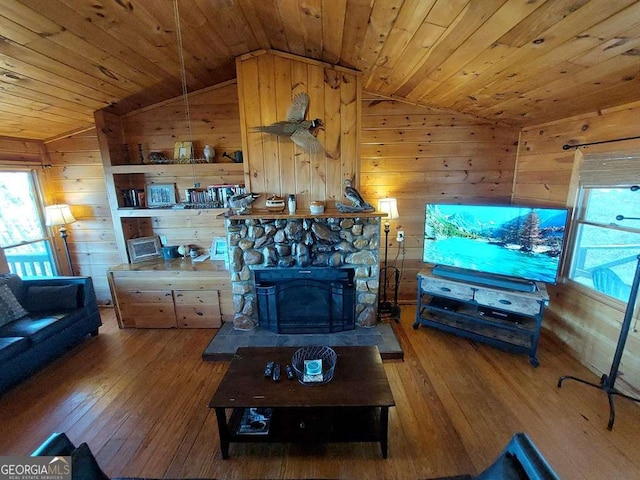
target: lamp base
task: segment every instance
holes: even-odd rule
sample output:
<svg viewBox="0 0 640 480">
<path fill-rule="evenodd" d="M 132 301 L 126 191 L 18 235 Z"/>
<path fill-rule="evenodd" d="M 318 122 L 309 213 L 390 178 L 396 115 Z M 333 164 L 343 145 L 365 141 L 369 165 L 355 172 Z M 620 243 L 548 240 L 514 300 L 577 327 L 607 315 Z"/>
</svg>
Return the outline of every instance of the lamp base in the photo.
<svg viewBox="0 0 640 480">
<path fill-rule="evenodd" d="M 71 276 L 74 276 L 74 271 L 70 253 L 67 239 L 68 237 L 67 230 L 65 227 L 61 227 L 59 230 L 60 235 L 63 241 L 66 256 L 68 264 L 68 268 Z"/>
<path fill-rule="evenodd" d="M 381 284 L 380 286 L 378 306 L 378 319 L 385 318 L 393 318 L 398 324 L 400 319 L 400 308 L 398 304 L 398 292 L 400 273 L 398 269 L 393 266 L 388 266 L 385 262 L 385 267 L 381 268 L 380 273 Z M 389 290 L 392 290 L 393 294 L 392 298 L 389 298 Z"/>
</svg>

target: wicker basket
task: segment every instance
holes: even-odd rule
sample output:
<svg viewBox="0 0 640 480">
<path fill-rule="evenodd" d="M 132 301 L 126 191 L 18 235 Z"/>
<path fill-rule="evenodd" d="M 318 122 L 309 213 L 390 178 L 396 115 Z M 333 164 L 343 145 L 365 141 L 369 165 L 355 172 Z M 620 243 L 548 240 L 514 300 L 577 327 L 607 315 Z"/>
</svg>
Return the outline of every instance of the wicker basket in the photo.
<svg viewBox="0 0 640 480">
<path fill-rule="evenodd" d="M 337 361 L 337 355 L 332 348 L 325 346 L 307 346 L 297 350 L 292 357 L 292 366 L 299 382 L 304 385 L 310 385 L 308 386 L 327 384 L 333 377 L 335 368 Z M 307 363 L 316 360 L 321 360 L 321 370 L 315 375 L 311 375 L 306 371 L 305 366 L 309 369 L 313 366 Z"/>
</svg>

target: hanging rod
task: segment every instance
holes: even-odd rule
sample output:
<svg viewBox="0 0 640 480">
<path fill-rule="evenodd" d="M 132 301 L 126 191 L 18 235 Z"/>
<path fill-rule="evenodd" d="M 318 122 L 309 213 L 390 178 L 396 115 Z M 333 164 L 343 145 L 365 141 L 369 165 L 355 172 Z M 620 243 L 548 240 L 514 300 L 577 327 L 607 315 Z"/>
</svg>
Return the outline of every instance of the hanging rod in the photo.
<svg viewBox="0 0 640 480">
<path fill-rule="evenodd" d="M 567 150 L 573 148 L 579 148 L 579 147 L 595 145 L 629 140 L 640 139 L 640 136 L 635 136 L 633 137 L 629 137 L 609 140 L 594 142 L 579 144 L 572 145 L 568 144 L 563 145 L 563 150 Z"/>
</svg>

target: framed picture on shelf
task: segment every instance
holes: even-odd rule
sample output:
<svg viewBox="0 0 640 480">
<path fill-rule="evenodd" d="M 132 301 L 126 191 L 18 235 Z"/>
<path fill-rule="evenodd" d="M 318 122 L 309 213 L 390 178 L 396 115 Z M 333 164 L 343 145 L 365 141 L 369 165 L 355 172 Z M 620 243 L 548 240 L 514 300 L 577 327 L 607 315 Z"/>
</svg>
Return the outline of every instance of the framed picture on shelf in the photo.
<svg viewBox="0 0 640 480">
<path fill-rule="evenodd" d="M 182 161 L 189 160 L 193 158 L 193 147 L 192 142 L 175 142 L 174 149 L 174 160 Z"/>
<path fill-rule="evenodd" d="M 146 199 L 147 207 L 151 208 L 158 207 L 169 207 L 177 203 L 176 187 L 174 183 L 169 184 L 150 184 L 146 186 Z"/>
<path fill-rule="evenodd" d="M 127 240 L 128 251 L 131 263 L 135 263 L 143 261 L 161 258 L 161 244 L 159 236 L 155 235 L 156 236 L 142 237 Z"/>
<path fill-rule="evenodd" d="M 225 267 L 228 268 L 228 256 L 227 243 L 226 238 L 222 237 L 215 237 L 212 242 L 210 253 L 210 259 L 215 262 L 216 260 L 225 262 Z"/>
</svg>

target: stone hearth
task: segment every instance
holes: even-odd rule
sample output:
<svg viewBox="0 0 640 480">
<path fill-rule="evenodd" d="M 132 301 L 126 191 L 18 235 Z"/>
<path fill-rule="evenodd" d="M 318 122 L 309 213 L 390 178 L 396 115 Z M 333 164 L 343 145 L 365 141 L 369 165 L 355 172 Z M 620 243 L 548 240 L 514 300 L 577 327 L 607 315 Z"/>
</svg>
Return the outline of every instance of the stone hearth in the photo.
<svg viewBox="0 0 640 480">
<path fill-rule="evenodd" d="M 393 326 L 389 323 L 378 323 L 376 328 L 357 327 L 353 330 L 330 334 L 277 334 L 259 327 L 249 331 L 235 330 L 231 322 L 227 322 L 220 328 L 203 353 L 202 358 L 206 361 L 228 361 L 233 357 L 238 347 L 298 347 L 315 345 L 338 346 L 377 346 L 383 360 L 400 360 L 404 359 L 404 353 L 394 331 Z"/>
<path fill-rule="evenodd" d="M 258 324 L 258 304 L 256 292 L 254 271 L 258 269 L 331 268 L 349 268 L 354 269 L 356 326 L 371 327 L 376 326 L 379 276 L 380 214 L 369 214 L 349 215 L 336 212 L 336 215 L 302 216 L 273 215 L 265 212 L 261 214 L 229 217 L 226 221 L 235 316 L 233 324 L 235 330 L 253 330 Z"/>
</svg>

